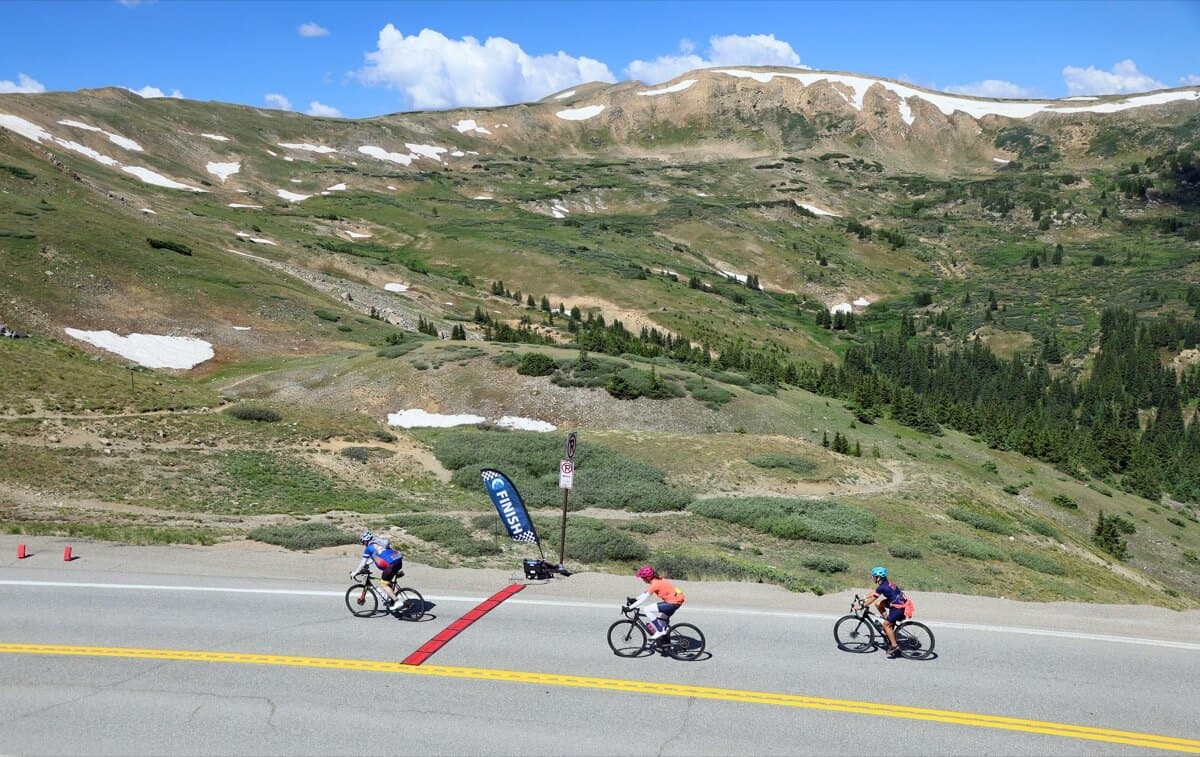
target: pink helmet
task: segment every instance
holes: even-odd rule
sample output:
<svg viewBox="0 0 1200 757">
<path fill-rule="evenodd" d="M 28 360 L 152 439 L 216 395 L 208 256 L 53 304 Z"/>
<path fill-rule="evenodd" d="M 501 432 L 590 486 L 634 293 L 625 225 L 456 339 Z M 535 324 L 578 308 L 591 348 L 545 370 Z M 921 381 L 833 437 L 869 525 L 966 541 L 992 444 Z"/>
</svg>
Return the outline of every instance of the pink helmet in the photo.
<svg viewBox="0 0 1200 757">
<path fill-rule="evenodd" d="M 644 580 L 653 578 L 656 574 L 655 570 L 652 566 L 646 565 L 639 568 L 636 572 L 637 577 Z"/>
</svg>

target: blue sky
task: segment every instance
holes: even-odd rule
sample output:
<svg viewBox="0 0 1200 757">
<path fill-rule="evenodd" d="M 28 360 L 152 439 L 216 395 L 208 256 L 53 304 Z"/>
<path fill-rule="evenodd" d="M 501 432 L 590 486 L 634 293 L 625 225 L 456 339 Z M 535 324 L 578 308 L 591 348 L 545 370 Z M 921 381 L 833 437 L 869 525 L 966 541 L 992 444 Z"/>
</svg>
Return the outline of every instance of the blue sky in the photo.
<svg viewBox="0 0 1200 757">
<path fill-rule="evenodd" d="M 1200 2 L 819 2 L 266 2 L 108 0 L 19 2 L 0 0 L 0 92 L 69 90 L 120 85 L 151 95 L 172 95 L 358 118 L 399 111 L 529 101 L 585 81 L 639 79 L 648 84 L 663 82 L 688 69 L 711 65 L 796 65 L 889 77 L 936 89 L 999 97 L 1055 97 L 1140 91 L 1200 83 Z"/>
</svg>

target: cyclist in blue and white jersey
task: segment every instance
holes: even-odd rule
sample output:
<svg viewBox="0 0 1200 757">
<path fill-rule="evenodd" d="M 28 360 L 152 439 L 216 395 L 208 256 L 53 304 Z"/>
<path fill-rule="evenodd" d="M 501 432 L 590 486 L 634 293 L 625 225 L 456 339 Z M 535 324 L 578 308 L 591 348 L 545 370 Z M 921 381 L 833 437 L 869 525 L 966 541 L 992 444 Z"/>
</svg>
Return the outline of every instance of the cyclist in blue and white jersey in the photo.
<svg viewBox="0 0 1200 757">
<path fill-rule="evenodd" d="M 387 537 L 374 535 L 371 531 L 367 530 L 360 537 L 360 541 L 364 546 L 361 562 L 355 570 L 351 571 L 351 578 L 357 578 L 360 573 L 366 571 L 369 565 L 373 564 L 380 569 L 383 581 L 382 586 L 390 598 L 385 603 L 390 606 L 398 600 L 392 584 L 393 579 L 403 575 L 402 567 L 403 561 L 403 554 L 390 547 L 390 542 Z"/>
</svg>

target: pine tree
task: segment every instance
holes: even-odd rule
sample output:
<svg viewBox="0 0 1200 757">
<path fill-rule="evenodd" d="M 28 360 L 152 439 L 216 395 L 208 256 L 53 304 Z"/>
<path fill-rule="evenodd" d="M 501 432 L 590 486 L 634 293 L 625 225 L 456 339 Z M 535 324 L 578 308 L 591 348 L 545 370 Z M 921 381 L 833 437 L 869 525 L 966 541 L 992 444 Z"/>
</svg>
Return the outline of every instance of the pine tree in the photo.
<svg viewBox="0 0 1200 757">
<path fill-rule="evenodd" d="M 1093 533 L 1092 540 L 1095 545 L 1119 560 L 1124 560 L 1128 553 L 1126 542 L 1121 533 L 1118 523 L 1119 516 L 1106 517 L 1101 509 Z"/>
</svg>

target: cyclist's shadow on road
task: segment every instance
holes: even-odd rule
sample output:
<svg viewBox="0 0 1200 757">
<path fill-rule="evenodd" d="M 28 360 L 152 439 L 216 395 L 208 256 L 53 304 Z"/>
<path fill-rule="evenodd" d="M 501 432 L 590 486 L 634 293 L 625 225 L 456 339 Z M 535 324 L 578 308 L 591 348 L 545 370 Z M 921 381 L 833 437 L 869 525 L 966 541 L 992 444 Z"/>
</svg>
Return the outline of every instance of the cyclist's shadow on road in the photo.
<svg viewBox="0 0 1200 757">
<path fill-rule="evenodd" d="M 419 603 L 415 602 L 398 613 L 384 608 L 376 610 L 375 617 L 384 618 L 389 617 L 396 621 L 412 623 L 417 622 L 423 623 L 436 620 L 438 616 L 430 611 L 437 605 L 427 600 Z"/>
<path fill-rule="evenodd" d="M 918 653 L 904 652 L 900 655 L 900 659 L 912 662 L 925 662 L 937 660 L 940 654 L 931 651 L 927 652 L 923 651 Z M 870 649 L 853 649 L 844 647 L 839 645 L 839 651 L 854 654 L 873 654 L 877 653 L 886 654 L 884 649 L 877 647 Z"/>
</svg>

